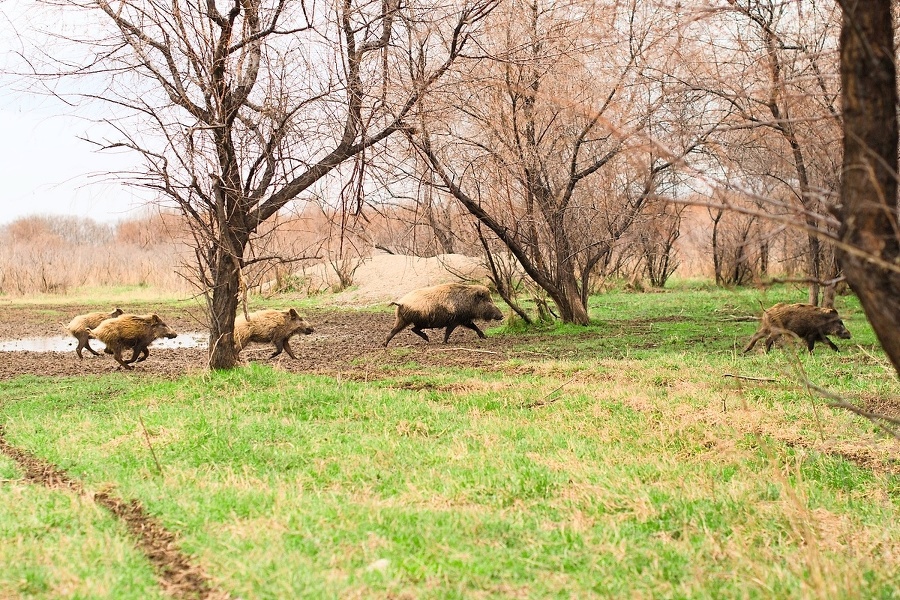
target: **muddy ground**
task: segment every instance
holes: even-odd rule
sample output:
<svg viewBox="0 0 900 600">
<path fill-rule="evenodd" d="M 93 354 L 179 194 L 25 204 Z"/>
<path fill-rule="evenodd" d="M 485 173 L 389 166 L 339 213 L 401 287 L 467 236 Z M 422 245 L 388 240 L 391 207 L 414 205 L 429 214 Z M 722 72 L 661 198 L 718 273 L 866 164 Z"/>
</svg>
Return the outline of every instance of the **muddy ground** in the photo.
<svg viewBox="0 0 900 600">
<path fill-rule="evenodd" d="M 474 332 L 464 328 L 456 329 L 447 345 L 442 344 L 443 330 L 430 330 L 431 343 L 427 344 L 408 330 L 400 333 L 392 340 L 388 352 L 381 345 L 393 324 L 393 314 L 320 310 L 304 314 L 315 330 L 314 334 L 291 338 L 291 346 L 298 360 L 293 360 L 285 353 L 273 359 L 267 358 L 275 349 L 270 345 L 252 344 L 242 352 L 241 361 L 266 363 L 289 372 L 339 375 L 355 379 L 377 378 L 411 360 L 424 365 L 463 367 L 488 367 L 515 355 L 508 339 L 493 337 L 479 340 Z M 21 375 L 63 376 L 123 371 L 110 355 L 93 356 L 85 350 L 83 361 L 74 352 L 76 341 L 72 338 L 71 350 L 64 352 L 40 352 L 26 351 L 0 352 L 0 381 Z M 87 307 L 66 306 L 63 315 L 59 306 L 29 306 L 25 307 L 5 307 L 0 313 L 0 341 L 60 335 L 62 324 L 75 315 L 96 310 Z M 174 377 L 207 369 L 207 352 L 205 348 L 160 349 L 150 345 L 151 356 L 145 361 L 136 364 L 132 373 Z M 161 306 L 160 314 L 168 325 L 178 331 L 196 331 L 204 329 L 195 315 L 178 315 Z M 405 348 L 416 353 L 412 358 L 408 352 L 391 352 L 397 348 Z"/>
</svg>

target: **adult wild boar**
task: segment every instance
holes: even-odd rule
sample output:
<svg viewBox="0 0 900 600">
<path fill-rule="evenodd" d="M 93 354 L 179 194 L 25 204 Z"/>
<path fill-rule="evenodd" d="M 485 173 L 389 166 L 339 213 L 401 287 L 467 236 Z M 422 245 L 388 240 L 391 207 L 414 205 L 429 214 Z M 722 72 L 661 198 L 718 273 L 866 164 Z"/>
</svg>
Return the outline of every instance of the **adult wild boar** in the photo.
<svg viewBox="0 0 900 600">
<path fill-rule="evenodd" d="M 787 332 L 792 332 L 806 342 L 809 352 L 812 352 L 817 341 L 826 342 L 835 352 L 840 350 L 826 335 L 835 335 L 842 339 L 850 339 L 851 335 L 844 325 L 835 309 L 818 307 L 813 305 L 799 303 L 791 304 L 779 303 L 764 312 L 759 329 L 753 336 L 743 351 L 745 353 L 751 350 L 759 339 L 766 337 L 766 352 L 768 352 L 776 339 Z"/>
<path fill-rule="evenodd" d="M 89 330 L 90 335 L 106 344 L 105 352 L 113 354 L 116 361 L 126 369 L 132 369 L 131 363 L 144 361 L 149 355 L 148 345 L 158 338 L 177 338 L 177 333 L 166 325 L 157 314 L 138 315 L 124 314 L 115 318 L 104 321 L 95 329 Z M 127 349 L 132 349 L 132 357 L 126 361 L 122 359 L 122 352 Z"/>
<path fill-rule="evenodd" d="M 80 359 L 83 359 L 82 350 L 86 348 L 90 352 L 97 357 L 100 354 L 92 348 L 89 343 L 90 336 L 89 330 L 97 327 L 105 320 L 113 318 L 123 314 L 122 309 L 116 308 L 111 313 L 103 312 L 94 312 L 77 316 L 73 318 L 66 328 L 68 332 L 78 340 L 78 344 L 76 348 L 76 353 Z"/>
<path fill-rule="evenodd" d="M 391 304 L 396 305 L 396 322 L 384 343 L 385 348 L 395 335 L 412 323 L 411 331 L 428 342 L 429 340 L 423 329 L 445 328 L 444 343 L 448 341 L 451 334 L 459 325 L 474 330 L 481 339 L 486 337 L 473 321 L 477 319 L 487 321 L 504 319 L 503 313 L 493 302 L 488 288 L 482 285 L 472 285 L 451 283 L 413 290 Z"/>
<path fill-rule="evenodd" d="M 268 357 L 273 358 L 285 350 L 292 359 L 296 359 L 289 344 L 289 338 L 296 334 L 311 334 L 315 330 L 292 308 L 284 311 L 268 309 L 249 313 L 246 318 L 242 315 L 238 315 L 235 321 L 234 334 L 235 351 L 239 353 L 250 342 L 274 344 L 276 351 Z"/>
</svg>

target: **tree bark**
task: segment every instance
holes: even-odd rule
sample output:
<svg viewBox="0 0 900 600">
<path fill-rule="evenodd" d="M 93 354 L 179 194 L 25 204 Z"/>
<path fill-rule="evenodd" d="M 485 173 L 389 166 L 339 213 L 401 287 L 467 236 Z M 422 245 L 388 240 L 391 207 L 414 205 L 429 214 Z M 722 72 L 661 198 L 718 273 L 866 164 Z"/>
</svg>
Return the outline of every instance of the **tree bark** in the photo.
<svg viewBox="0 0 900 600">
<path fill-rule="evenodd" d="M 897 120 L 897 89 L 891 0 L 839 0 L 843 11 L 840 54 L 844 127 L 844 150 L 840 205 L 837 211 L 841 222 L 839 259 L 849 284 L 859 297 L 864 310 L 881 344 L 896 370 L 900 374 L 900 275 L 898 268 L 900 245 L 897 210 L 898 125 Z"/>
<path fill-rule="evenodd" d="M 566 229 L 563 215 L 559 215 L 558 219 L 554 219 L 555 225 L 551 230 L 555 241 L 557 262 L 556 269 L 557 290 L 551 291 L 547 290 L 560 310 L 560 316 L 564 323 L 573 323 L 579 325 L 589 325 L 590 321 L 586 303 L 579 288 L 575 273 L 575 263 L 571 246 L 568 240 L 569 233 Z"/>
<path fill-rule="evenodd" d="M 234 324 L 241 294 L 239 264 L 236 258 L 218 251 L 213 268 L 213 279 L 215 283 L 209 303 L 210 318 L 209 361 L 210 368 L 219 369 L 230 368 L 237 364 L 238 356 L 234 349 L 233 338 Z"/>
</svg>

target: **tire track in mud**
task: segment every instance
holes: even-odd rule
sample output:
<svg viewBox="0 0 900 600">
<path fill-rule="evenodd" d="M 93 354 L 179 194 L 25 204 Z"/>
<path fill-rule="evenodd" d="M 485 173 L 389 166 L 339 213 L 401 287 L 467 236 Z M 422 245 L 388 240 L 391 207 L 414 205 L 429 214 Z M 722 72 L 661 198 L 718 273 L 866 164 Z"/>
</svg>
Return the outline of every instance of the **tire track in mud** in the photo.
<svg viewBox="0 0 900 600">
<path fill-rule="evenodd" d="M 179 550 L 176 536 L 150 515 L 137 500 L 126 501 L 107 491 L 92 493 L 84 488 L 83 484 L 52 464 L 24 450 L 12 445 L 6 440 L 4 427 L 0 424 L 0 452 L 13 460 L 23 470 L 25 480 L 51 489 L 67 491 L 90 499 L 102 506 L 123 522 L 135 541 L 135 545 L 147 558 L 153 567 L 162 588 L 174 598 L 196 600 L 226 600 L 232 598 L 229 594 L 214 587 L 209 577 L 200 566 L 193 563 L 191 557 Z"/>
</svg>

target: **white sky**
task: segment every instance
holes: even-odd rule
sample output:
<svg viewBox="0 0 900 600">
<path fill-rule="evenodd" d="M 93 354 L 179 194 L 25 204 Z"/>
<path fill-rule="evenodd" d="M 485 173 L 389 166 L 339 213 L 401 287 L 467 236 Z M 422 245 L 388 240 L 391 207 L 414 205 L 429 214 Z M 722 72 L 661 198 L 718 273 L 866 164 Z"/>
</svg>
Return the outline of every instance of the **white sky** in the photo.
<svg viewBox="0 0 900 600">
<path fill-rule="evenodd" d="M 24 0 L 0 0 L 0 124 L 0 182 L 0 226 L 27 215 L 75 215 L 89 217 L 99 221 L 113 221 L 137 215 L 144 201 L 136 196 L 136 190 L 124 186 L 105 175 L 109 172 L 134 169 L 138 164 L 136 155 L 103 153 L 96 152 L 92 145 L 82 139 L 95 125 L 71 115 L 71 109 L 60 102 L 22 91 L 22 82 L 5 71 L 16 65 L 15 53 L 24 50 L 19 36 L 27 37 L 30 33 L 23 24 L 40 27 L 36 19 L 47 18 L 47 13 L 31 12 Z"/>
</svg>

